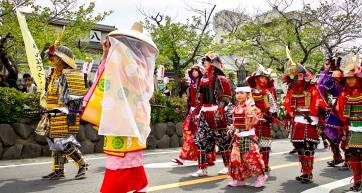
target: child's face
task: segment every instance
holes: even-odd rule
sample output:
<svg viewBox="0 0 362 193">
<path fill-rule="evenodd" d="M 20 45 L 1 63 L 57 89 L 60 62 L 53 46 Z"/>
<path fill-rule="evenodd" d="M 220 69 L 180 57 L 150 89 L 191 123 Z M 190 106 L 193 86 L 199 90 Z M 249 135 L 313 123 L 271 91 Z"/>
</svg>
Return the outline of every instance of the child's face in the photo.
<svg viewBox="0 0 362 193">
<path fill-rule="evenodd" d="M 236 99 L 238 102 L 242 102 L 246 101 L 247 96 L 248 94 L 244 92 L 237 92 L 236 95 Z"/>
<path fill-rule="evenodd" d="M 26 84 L 29 88 L 33 83 L 33 81 L 28 79 L 27 81 L 26 79 Z"/>
<path fill-rule="evenodd" d="M 193 69 L 192 74 L 193 77 L 196 78 L 199 76 L 199 72 L 197 70 Z"/>
<path fill-rule="evenodd" d="M 204 67 L 205 71 L 208 71 L 211 67 L 211 63 L 210 62 L 205 60 L 204 63 Z"/>
</svg>

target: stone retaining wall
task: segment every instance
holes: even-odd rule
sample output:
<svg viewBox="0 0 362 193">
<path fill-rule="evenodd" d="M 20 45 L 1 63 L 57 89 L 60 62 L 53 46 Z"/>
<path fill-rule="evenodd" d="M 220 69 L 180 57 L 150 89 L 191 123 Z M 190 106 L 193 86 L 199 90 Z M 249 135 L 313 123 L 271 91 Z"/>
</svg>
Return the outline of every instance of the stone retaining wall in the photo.
<svg viewBox="0 0 362 193">
<path fill-rule="evenodd" d="M 18 123 L 10 124 L 0 124 L 0 159 L 7 160 L 12 159 L 33 158 L 41 156 L 50 156 L 51 152 L 49 150 L 45 136 L 36 135 L 34 131 L 36 127 L 37 123 L 28 119 L 21 119 Z M 152 126 L 152 131 L 147 141 L 149 149 L 161 148 L 178 147 L 182 146 L 183 142 L 181 123 L 160 123 Z M 97 153 L 103 152 L 103 136 L 98 135 L 96 130 L 89 124 L 80 124 L 79 133 L 75 136 L 82 146 L 81 150 L 84 154 Z"/>
<path fill-rule="evenodd" d="M 37 123 L 27 119 L 22 119 L 17 123 L 11 124 L 0 124 L 0 159 L 7 160 L 12 159 L 33 158 L 41 156 L 50 156 L 51 152 L 49 150 L 46 139 L 45 137 L 36 135 L 34 132 Z M 170 148 L 181 147 L 183 143 L 183 134 L 182 123 L 175 123 L 169 122 L 167 123 L 158 123 L 151 126 L 151 132 L 147 140 L 147 149 Z M 84 154 L 97 153 L 101 153 L 103 150 L 103 136 L 99 136 L 96 130 L 89 124 L 81 124 L 79 131 L 76 137 L 82 146 L 81 150 Z M 278 139 L 288 137 L 288 133 L 279 125 L 274 125 L 272 131 L 272 137 Z"/>
</svg>

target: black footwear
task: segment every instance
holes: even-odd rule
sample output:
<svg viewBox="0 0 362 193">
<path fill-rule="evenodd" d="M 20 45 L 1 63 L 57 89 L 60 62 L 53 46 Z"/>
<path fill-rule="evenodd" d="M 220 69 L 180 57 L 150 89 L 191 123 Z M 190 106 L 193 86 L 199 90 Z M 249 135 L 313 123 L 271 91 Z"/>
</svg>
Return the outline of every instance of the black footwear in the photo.
<svg viewBox="0 0 362 193">
<path fill-rule="evenodd" d="M 354 187 L 350 187 L 350 191 L 358 192 L 361 191 L 361 182 L 357 182 L 357 183 L 352 186 Z"/>
<path fill-rule="evenodd" d="M 313 181 L 312 176 L 309 176 L 305 178 L 302 178 L 301 183 L 308 184 L 308 183 L 312 183 Z"/>
<path fill-rule="evenodd" d="M 313 180 L 313 176 L 312 174 L 308 175 L 309 174 L 303 174 L 303 175 L 296 177 L 296 180 L 301 182 L 302 183 L 306 183 L 304 184 L 308 183 L 312 183 L 313 182 L 312 178 Z"/>
<path fill-rule="evenodd" d="M 65 178 L 64 171 L 55 171 L 45 176 L 42 176 L 43 179 L 56 180 L 60 179 Z"/>
<path fill-rule="evenodd" d="M 296 151 L 298 150 L 294 149 L 290 151 L 289 154 L 293 154 L 298 152 Z"/>
<path fill-rule="evenodd" d="M 307 174 L 302 174 L 304 175 L 298 176 L 296 178 L 297 181 L 303 181 L 301 180 L 307 177 Z"/>
<path fill-rule="evenodd" d="M 327 163 L 329 167 L 334 167 L 339 164 L 344 162 L 345 161 L 341 158 L 337 160 L 328 161 Z"/>
<path fill-rule="evenodd" d="M 86 171 L 88 170 L 88 164 L 83 164 L 85 165 L 80 166 L 78 172 L 75 177 L 75 179 L 81 179 L 85 178 Z"/>
</svg>

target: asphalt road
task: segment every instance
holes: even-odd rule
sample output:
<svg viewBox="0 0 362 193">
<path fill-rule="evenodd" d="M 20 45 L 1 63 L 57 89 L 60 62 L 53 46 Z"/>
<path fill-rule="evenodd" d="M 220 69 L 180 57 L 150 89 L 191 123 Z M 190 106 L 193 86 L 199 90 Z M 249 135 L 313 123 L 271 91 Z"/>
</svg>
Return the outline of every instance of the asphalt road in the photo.
<svg viewBox="0 0 362 193">
<path fill-rule="evenodd" d="M 195 178 L 190 176 L 191 173 L 197 170 L 196 163 L 192 162 L 185 163 L 185 166 L 176 166 L 169 160 L 177 156 L 179 149 L 166 149 L 150 151 L 146 151 L 145 160 L 145 165 L 150 184 L 149 192 L 168 193 L 190 192 L 195 193 L 223 193 L 244 192 L 251 193 L 256 192 L 279 193 L 297 193 L 305 191 L 304 193 L 325 192 L 339 193 L 348 191 L 351 182 L 350 178 L 351 174 L 350 170 L 344 171 L 340 171 L 338 167 L 334 168 L 330 168 L 326 166 L 326 162 L 332 159 L 332 153 L 327 149 L 322 149 L 322 143 L 316 153 L 314 169 L 314 183 L 310 184 L 302 184 L 294 180 L 296 176 L 300 175 L 300 166 L 297 160 L 297 155 L 289 155 L 288 151 L 292 149 L 291 143 L 287 140 L 277 140 L 273 142 L 270 163 L 272 170 L 269 174 L 269 178 L 264 188 L 255 188 L 250 185 L 242 187 L 230 187 L 226 185 L 231 179 L 224 175 L 217 175 L 217 172 L 223 167 L 221 158 L 218 158 L 217 164 L 209 169 L 209 176 L 202 178 Z M 42 180 L 41 176 L 49 173 L 50 169 L 50 158 L 44 158 L 9 161 L 0 161 L 0 193 L 93 193 L 99 192 L 103 177 L 104 172 L 105 158 L 103 154 L 86 155 L 87 162 L 91 165 L 86 179 L 80 180 L 73 180 L 77 170 L 73 163 L 66 164 L 66 178 L 61 180 L 54 181 Z M 255 179 L 251 179 L 249 184 L 252 184 Z"/>
</svg>

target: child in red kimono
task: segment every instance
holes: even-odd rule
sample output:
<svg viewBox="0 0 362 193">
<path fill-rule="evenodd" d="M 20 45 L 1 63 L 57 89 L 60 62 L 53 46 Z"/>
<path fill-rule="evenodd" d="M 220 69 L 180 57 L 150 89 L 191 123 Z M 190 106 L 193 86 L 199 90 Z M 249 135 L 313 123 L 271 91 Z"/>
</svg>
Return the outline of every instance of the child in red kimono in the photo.
<svg viewBox="0 0 362 193">
<path fill-rule="evenodd" d="M 257 124 L 262 117 L 261 111 L 256 107 L 252 98 L 250 87 L 246 86 L 247 87 L 236 87 L 236 99 L 237 103 L 234 108 L 232 126 L 229 130 L 229 134 L 233 133 L 230 167 L 230 171 L 229 175 L 232 177 L 232 181 L 228 184 L 231 186 L 243 186 L 246 179 L 256 176 L 258 177 L 254 185 L 256 187 L 262 187 L 267 179 L 269 177 L 264 172 L 265 166 L 257 142 L 257 137 L 255 133 L 255 129 L 253 126 Z"/>
</svg>

